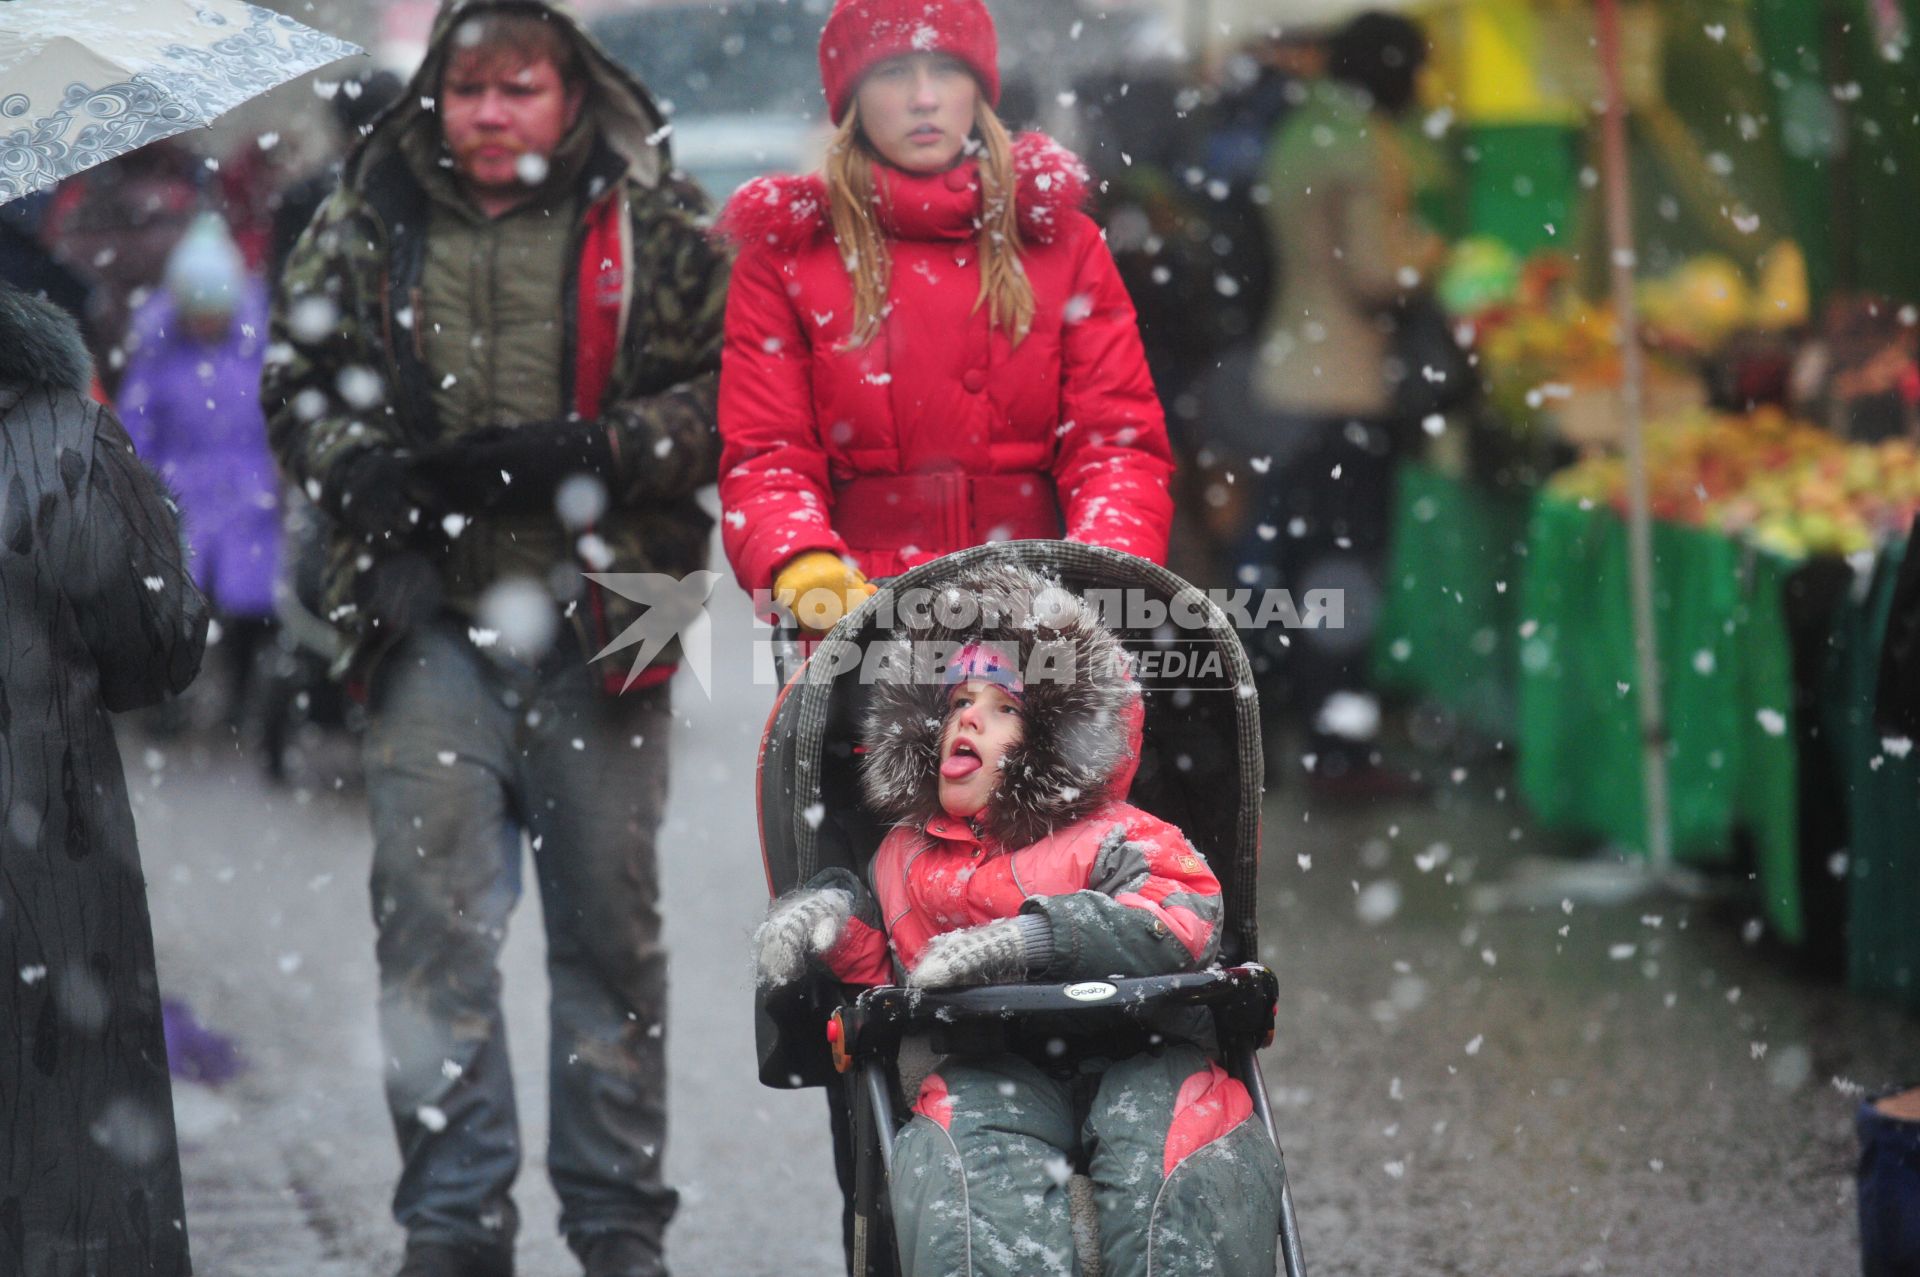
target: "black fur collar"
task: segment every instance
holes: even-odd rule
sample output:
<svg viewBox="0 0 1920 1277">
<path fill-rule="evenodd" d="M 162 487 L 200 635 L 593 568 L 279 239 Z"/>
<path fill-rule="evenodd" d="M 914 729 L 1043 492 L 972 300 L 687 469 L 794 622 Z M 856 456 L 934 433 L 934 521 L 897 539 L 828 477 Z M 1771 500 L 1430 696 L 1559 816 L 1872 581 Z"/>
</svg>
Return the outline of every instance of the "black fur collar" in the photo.
<svg viewBox="0 0 1920 1277">
<path fill-rule="evenodd" d="M 42 386 L 69 389 L 82 394 L 88 393 L 92 378 L 91 363 L 76 321 L 60 307 L 8 285 L 0 283 L 0 384 L 16 386 Z"/>
<path fill-rule="evenodd" d="M 950 588 L 997 604 L 1000 617 L 1025 618 L 1025 623 L 947 628 L 931 622 L 923 629 L 899 630 L 890 641 L 901 649 L 894 668 L 911 669 L 911 644 L 985 641 L 1016 646 L 1024 669 L 1038 644 L 1064 642 L 1071 654 L 1072 681 L 1030 680 L 1024 694 L 1022 743 L 1008 754 L 994 801 L 982 815 L 981 830 L 989 841 L 1009 850 L 1024 847 L 1094 812 L 1111 798 L 1132 761 L 1138 729 L 1139 688 L 1126 673 L 1119 642 L 1084 600 L 1023 569 L 1002 565 L 953 583 Z M 923 823 L 939 813 L 937 771 L 947 689 L 938 682 L 884 681 L 875 684 L 864 726 L 863 792 L 874 811 L 898 823 Z"/>
</svg>

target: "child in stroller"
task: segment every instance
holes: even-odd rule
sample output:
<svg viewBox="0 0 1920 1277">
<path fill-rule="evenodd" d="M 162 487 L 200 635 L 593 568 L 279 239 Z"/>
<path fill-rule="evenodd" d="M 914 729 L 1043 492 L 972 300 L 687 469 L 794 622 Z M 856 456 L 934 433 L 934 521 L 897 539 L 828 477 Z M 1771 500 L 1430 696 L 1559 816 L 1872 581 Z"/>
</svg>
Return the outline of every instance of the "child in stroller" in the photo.
<svg viewBox="0 0 1920 1277">
<path fill-rule="evenodd" d="M 897 966 L 909 987 L 1102 980 L 1200 970 L 1217 956 L 1221 889 L 1206 861 L 1177 828 L 1126 802 L 1142 723 L 1141 699 L 1118 642 L 1085 601 L 1016 565 L 993 565 L 959 583 L 988 623 L 956 631 L 931 624 L 898 635 L 893 669 L 924 671 L 929 650 L 942 667 L 932 680 L 880 681 L 871 691 L 860 780 L 869 806 L 895 823 L 868 867 L 868 882 L 836 867 L 774 903 L 753 941 L 762 984 L 789 984 L 821 966 L 847 985 L 893 984 Z M 926 1077 L 893 1149 L 890 1195 L 903 1272 L 915 1276 L 1079 1272 L 1067 1184 L 1076 1154 L 1084 1159 L 1099 1217 L 1101 1271 L 1107 1277 L 1168 1273 L 1272 1274 L 1285 1171 L 1243 1085 L 1172 1027 L 1159 1045 L 1119 1058 L 1085 1058 L 1064 1078 L 1017 1053 L 948 1055 Z"/>
</svg>

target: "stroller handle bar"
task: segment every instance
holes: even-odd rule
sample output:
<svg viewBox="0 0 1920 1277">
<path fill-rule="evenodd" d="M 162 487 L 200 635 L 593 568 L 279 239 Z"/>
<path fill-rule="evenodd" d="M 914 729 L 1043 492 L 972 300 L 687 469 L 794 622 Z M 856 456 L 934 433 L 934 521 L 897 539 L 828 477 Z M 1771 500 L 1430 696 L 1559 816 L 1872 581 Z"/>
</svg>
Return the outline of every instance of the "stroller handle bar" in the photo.
<svg viewBox="0 0 1920 1277">
<path fill-rule="evenodd" d="M 1210 1008 L 1223 1032 L 1264 1046 L 1272 1040 L 1277 1013 L 1278 977 L 1258 963 L 1188 973 L 1055 984 L 1010 984 L 950 990 L 926 990 L 887 985 L 864 990 L 852 1005 L 838 1008 L 829 1019 L 827 1033 L 836 1068 L 845 1073 L 859 1057 L 896 1052 L 902 1038 L 926 1030 L 987 1026 L 1038 1014 L 1069 1019 L 1090 1029 L 1118 1021 L 1142 1022 L 1171 1008 Z"/>
</svg>

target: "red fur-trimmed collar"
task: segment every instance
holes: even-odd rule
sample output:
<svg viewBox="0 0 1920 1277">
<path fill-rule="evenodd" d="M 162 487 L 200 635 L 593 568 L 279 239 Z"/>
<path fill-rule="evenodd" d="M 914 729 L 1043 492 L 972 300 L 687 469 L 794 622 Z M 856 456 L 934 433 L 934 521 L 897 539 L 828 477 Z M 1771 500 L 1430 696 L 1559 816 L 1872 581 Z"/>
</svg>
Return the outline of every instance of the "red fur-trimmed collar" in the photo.
<svg viewBox="0 0 1920 1277">
<path fill-rule="evenodd" d="M 828 201 L 824 179 L 818 174 L 760 177 L 741 188 L 729 201 L 716 227 L 717 236 L 741 248 L 763 243 L 788 252 L 829 231 Z M 1040 243 L 1050 243 L 1060 232 L 1066 213 L 1080 209 L 1087 197 L 1091 177 L 1080 158 L 1042 133 L 1025 133 L 1014 139 L 1012 151 L 1017 180 L 1017 205 L 1023 233 Z"/>
</svg>

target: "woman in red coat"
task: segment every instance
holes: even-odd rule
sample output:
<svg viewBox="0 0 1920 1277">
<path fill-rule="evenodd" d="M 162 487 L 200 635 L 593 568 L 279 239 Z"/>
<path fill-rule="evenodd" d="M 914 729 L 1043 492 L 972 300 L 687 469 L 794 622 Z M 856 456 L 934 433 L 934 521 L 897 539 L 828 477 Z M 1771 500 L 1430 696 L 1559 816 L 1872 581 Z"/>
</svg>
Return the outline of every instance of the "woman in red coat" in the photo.
<svg viewBox="0 0 1920 1277">
<path fill-rule="evenodd" d="M 1097 226 L 1080 210 L 1088 175 L 1076 157 L 1037 133 L 1011 139 L 993 111 L 999 90 L 995 28 L 981 0 L 839 0 L 821 36 L 820 65 L 838 133 L 821 174 L 756 180 L 732 198 L 721 231 L 740 248 L 729 300 L 719 411 L 724 544 L 742 587 L 794 604 L 809 629 L 824 629 L 877 578 L 988 540 L 1066 537 L 1164 561 L 1172 509 L 1167 487 L 1172 465 L 1164 418 L 1147 369 L 1131 304 Z"/>
</svg>

